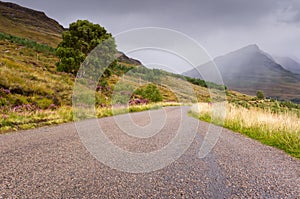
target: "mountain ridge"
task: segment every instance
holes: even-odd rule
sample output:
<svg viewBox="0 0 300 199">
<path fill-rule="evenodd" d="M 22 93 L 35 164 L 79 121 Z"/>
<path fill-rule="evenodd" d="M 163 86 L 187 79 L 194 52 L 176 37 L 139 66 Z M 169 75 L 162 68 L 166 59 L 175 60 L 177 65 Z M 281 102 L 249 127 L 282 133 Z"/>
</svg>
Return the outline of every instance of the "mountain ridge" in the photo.
<svg viewBox="0 0 300 199">
<path fill-rule="evenodd" d="M 38 11 L 18 5 L 13 3 L 5 2 L 0 1 L 0 32 L 36 41 L 37 42 L 50 45 L 56 47 L 61 40 L 61 34 L 64 30 L 63 26 L 53 19 L 48 17 L 44 12 Z"/>
<path fill-rule="evenodd" d="M 209 62 L 196 68 L 204 73 L 209 74 L 210 69 L 213 65 L 215 63 L 222 76 L 225 85 L 230 89 L 236 90 L 240 92 L 252 95 L 256 94 L 257 90 L 263 90 L 267 96 L 286 100 L 290 100 L 296 98 L 300 98 L 300 89 L 298 88 L 300 83 L 300 76 L 289 71 L 275 61 L 273 57 L 259 48 L 256 44 L 252 44 L 215 58 L 211 63 Z M 184 72 L 183 75 L 195 78 L 202 78 L 195 69 Z"/>
<path fill-rule="evenodd" d="M 20 21 L 28 25 L 34 25 L 38 27 L 54 33 L 61 33 L 64 29 L 64 27 L 58 23 L 58 22 L 51 18 L 47 16 L 44 12 L 35 10 L 18 5 L 13 3 L 7 2 L 1 2 L 0 0 L 0 4 L 1 8 L 6 7 L 6 9 L 2 9 L 1 15 L 7 17 L 8 17 L 17 21 Z M 30 18 L 25 20 L 20 18 L 20 16 L 12 12 L 13 11 L 17 11 L 25 15 Z M 31 21 L 28 20 L 33 18 L 34 16 L 35 20 L 42 21 L 47 21 L 47 23 L 43 23 L 44 26 L 38 23 L 35 23 L 35 24 Z"/>
<path fill-rule="evenodd" d="M 298 74 L 300 75 L 300 63 L 289 57 L 275 57 L 276 62 L 282 66 L 287 70 L 293 73 Z"/>
</svg>

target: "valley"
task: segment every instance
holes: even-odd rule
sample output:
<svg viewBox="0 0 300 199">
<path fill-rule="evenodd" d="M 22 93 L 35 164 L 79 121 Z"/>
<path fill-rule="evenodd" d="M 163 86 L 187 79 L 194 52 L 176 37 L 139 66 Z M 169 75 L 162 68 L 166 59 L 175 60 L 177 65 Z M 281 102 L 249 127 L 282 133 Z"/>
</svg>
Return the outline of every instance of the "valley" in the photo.
<svg viewBox="0 0 300 199">
<path fill-rule="evenodd" d="M 231 8 L 233 0 L 223 5 L 221 0 L 216 6 L 217 10 L 210 16 L 208 11 L 213 1 L 200 4 L 193 13 L 194 2 L 173 2 L 164 7 L 164 2 L 110 2 L 97 1 L 87 3 L 78 1 L 69 2 L 59 1 L 58 8 L 55 1 L 25 2 L 30 8 L 7 2 L 0 1 L 0 173 L 0 198 L 298 198 L 300 193 L 300 62 L 295 55 L 272 55 L 256 44 L 244 45 L 250 41 L 256 43 L 256 39 L 243 41 L 243 45 L 230 53 L 227 41 L 220 42 L 229 26 L 223 27 L 229 21 L 241 21 L 246 30 L 245 38 L 251 33 L 248 21 L 242 18 L 244 13 L 233 17 L 231 11 L 218 16 L 219 12 Z M 218 56 L 209 62 L 180 74 L 162 70 L 163 64 L 155 63 L 156 68 L 150 68 L 142 57 L 133 58 L 122 52 L 115 41 L 114 31 L 151 24 L 158 24 L 171 18 L 165 27 L 177 27 L 179 34 L 191 33 L 210 34 L 207 42 L 219 47 L 220 52 L 227 50 L 223 56 Z M 161 41 L 159 35 L 144 35 L 139 40 L 151 38 L 168 46 L 185 49 L 194 56 L 199 56 L 193 46 L 168 36 L 170 41 Z M 250 2 L 240 4 L 236 9 L 241 12 L 242 4 L 247 5 L 246 15 L 259 15 L 258 7 L 253 9 Z M 279 14 L 289 14 L 284 23 L 290 23 L 293 16 L 288 12 L 294 10 L 290 7 Z M 224 81 L 215 82 L 215 67 Z M 239 44 L 238 37 L 229 42 L 235 48 Z M 265 2 L 261 1 L 257 5 L 266 13 Z M 32 9 L 44 5 L 42 11 Z M 125 38 L 131 46 L 134 40 Z M 96 13 L 93 18 L 87 18 L 92 13 Z M 232 27 L 232 35 L 238 30 Z M 212 27 L 206 23 L 218 25 Z M 159 8 L 165 9 L 161 14 Z M 66 21 L 70 22 L 66 29 Z"/>
</svg>

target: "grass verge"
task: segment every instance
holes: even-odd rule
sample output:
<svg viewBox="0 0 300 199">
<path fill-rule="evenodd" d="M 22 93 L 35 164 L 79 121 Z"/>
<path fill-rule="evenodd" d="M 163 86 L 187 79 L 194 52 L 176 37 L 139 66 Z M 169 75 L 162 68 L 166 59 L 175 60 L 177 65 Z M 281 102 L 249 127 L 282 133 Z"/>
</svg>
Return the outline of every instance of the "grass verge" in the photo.
<svg viewBox="0 0 300 199">
<path fill-rule="evenodd" d="M 212 118 L 212 113 L 213 109 L 211 105 L 206 103 L 200 103 L 192 106 L 191 115 L 201 120 L 215 124 L 243 134 L 249 137 L 257 140 L 264 144 L 278 148 L 295 157 L 300 159 L 300 118 L 296 114 L 288 112 L 282 113 L 273 113 L 267 110 L 263 110 L 258 108 L 249 108 L 249 109 L 229 104 L 226 105 L 226 115 L 223 119 L 219 117 Z"/>
<path fill-rule="evenodd" d="M 159 108 L 170 106 L 179 106 L 182 104 L 175 102 L 160 102 L 158 103 L 154 103 L 142 105 L 137 105 L 126 107 L 126 106 L 114 108 L 113 109 L 110 107 L 100 108 L 96 109 L 97 116 L 98 118 L 107 117 L 115 115 L 126 114 L 126 113 L 139 112 L 143 111 L 161 109 Z"/>
<path fill-rule="evenodd" d="M 30 111 L 14 112 L 12 111 L 7 114 L 0 115 L 0 133 L 4 133 L 13 131 L 30 129 L 38 127 L 69 122 L 73 121 L 73 114 L 72 107 L 68 106 L 63 106 L 53 110 L 40 110 Z M 160 102 L 162 103 L 157 103 L 131 106 L 127 107 L 123 106 L 112 109 L 111 107 L 102 107 L 96 109 L 96 116 L 99 118 L 128 113 L 131 112 L 139 112 L 149 110 L 159 109 L 163 107 L 170 106 L 178 106 L 182 104 L 171 102 Z"/>
</svg>

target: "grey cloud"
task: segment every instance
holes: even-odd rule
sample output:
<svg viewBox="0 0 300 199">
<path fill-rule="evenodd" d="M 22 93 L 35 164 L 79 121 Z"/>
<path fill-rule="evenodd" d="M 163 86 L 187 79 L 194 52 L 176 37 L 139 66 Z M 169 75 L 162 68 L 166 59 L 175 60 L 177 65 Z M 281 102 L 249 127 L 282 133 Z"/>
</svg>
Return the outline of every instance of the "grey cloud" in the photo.
<svg viewBox="0 0 300 199">
<path fill-rule="evenodd" d="M 57 18 L 62 18 L 71 15 L 92 17 L 95 15 L 104 17 L 110 15 L 120 17 L 118 22 L 122 22 L 122 16 L 134 16 L 143 20 L 147 19 L 146 21 L 152 20 L 156 22 L 167 22 L 196 23 L 213 23 L 219 25 L 245 25 L 258 22 L 257 21 L 261 18 L 275 12 L 282 1 L 278 0 L 256 0 L 252 1 L 246 0 L 204 0 L 200 1 L 195 0 L 185 1 L 178 0 L 168 1 L 154 0 L 150 1 L 132 0 L 118 0 L 102 1 L 92 0 L 88 1 L 76 0 L 71 1 L 63 0 L 39 1 L 35 0 L 31 1 L 13 0 L 15 2 L 35 8 L 43 10 L 52 15 L 56 15 Z M 291 0 L 285 2 L 288 2 L 292 5 L 296 4 Z"/>
<path fill-rule="evenodd" d="M 281 6 L 283 7 L 279 9 L 277 13 L 277 18 L 279 22 L 281 22 L 291 24 L 295 24 L 300 25 L 300 2 L 296 2 L 292 4 L 291 3 Z"/>
<path fill-rule="evenodd" d="M 11 0 L 22 5 L 36 9 L 45 11 L 47 15 L 57 20 L 65 26 L 77 19 L 87 19 L 104 26 L 111 32 L 115 34 L 129 29 L 150 26 L 169 28 L 183 32 L 196 39 L 199 43 L 203 43 L 210 53 L 214 56 L 226 53 L 249 43 L 258 43 L 264 50 L 278 54 L 283 52 L 295 56 L 300 57 L 297 53 L 300 51 L 300 47 L 296 46 L 300 39 L 300 24 L 300 0 L 235 0 L 186 0 L 188 1 L 177 0 L 170 1 L 154 0 L 150 1 L 146 0 L 88 0 L 84 1 L 80 0 L 51 0 L 46 1 L 34 0 L 29 1 L 19 0 Z M 286 24 L 283 30 L 282 24 Z M 294 42 L 294 46 L 290 45 Z"/>
</svg>

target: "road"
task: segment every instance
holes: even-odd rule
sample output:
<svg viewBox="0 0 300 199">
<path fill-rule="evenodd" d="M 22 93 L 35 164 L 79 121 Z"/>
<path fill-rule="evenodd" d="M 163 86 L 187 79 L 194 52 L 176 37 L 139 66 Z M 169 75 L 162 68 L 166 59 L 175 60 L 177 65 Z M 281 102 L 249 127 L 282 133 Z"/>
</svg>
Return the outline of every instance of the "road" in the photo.
<svg viewBox="0 0 300 199">
<path fill-rule="evenodd" d="M 300 198 L 300 161 L 274 148 L 262 144 L 237 133 L 223 129 L 216 146 L 205 158 L 199 158 L 197 154 L 210 124 L 199 121 L 199 128 L 190 146 L 179 159 L 161 169 L 143 173 L 131 173 L 112 168 L 99 161 L 86 148 L 76 130 L 75 123 L 71 123 L 0 135 L 0 198 Z M 169 107 L 162 110 L 155 110 L 150 112 L 159 115 L 166 113 L 166 117 L 163 123 L 164 127 L 155 135 L 148 135 L 144 138 L 139 138 L 122 132 L 115 121 L 125 116 L 108 117 L 97 120 L 102 128 L 107 130 L 105 133 L 112 143 L 132 153 L 146 153 L 157 150 L 158 151 L 169 143 L 175 135 L 178 128 L 181 115 L 181 107 Z M 132 121 L 141 126 L 146 126 L 150 122 L 149 111 L 130 114 Z M 195 119 L 186 115 L 185 108 L 183 114 L 187 122 L 195 122 Z M 185 127 L 187 132 L 189 127 Z"/>
</svg>

